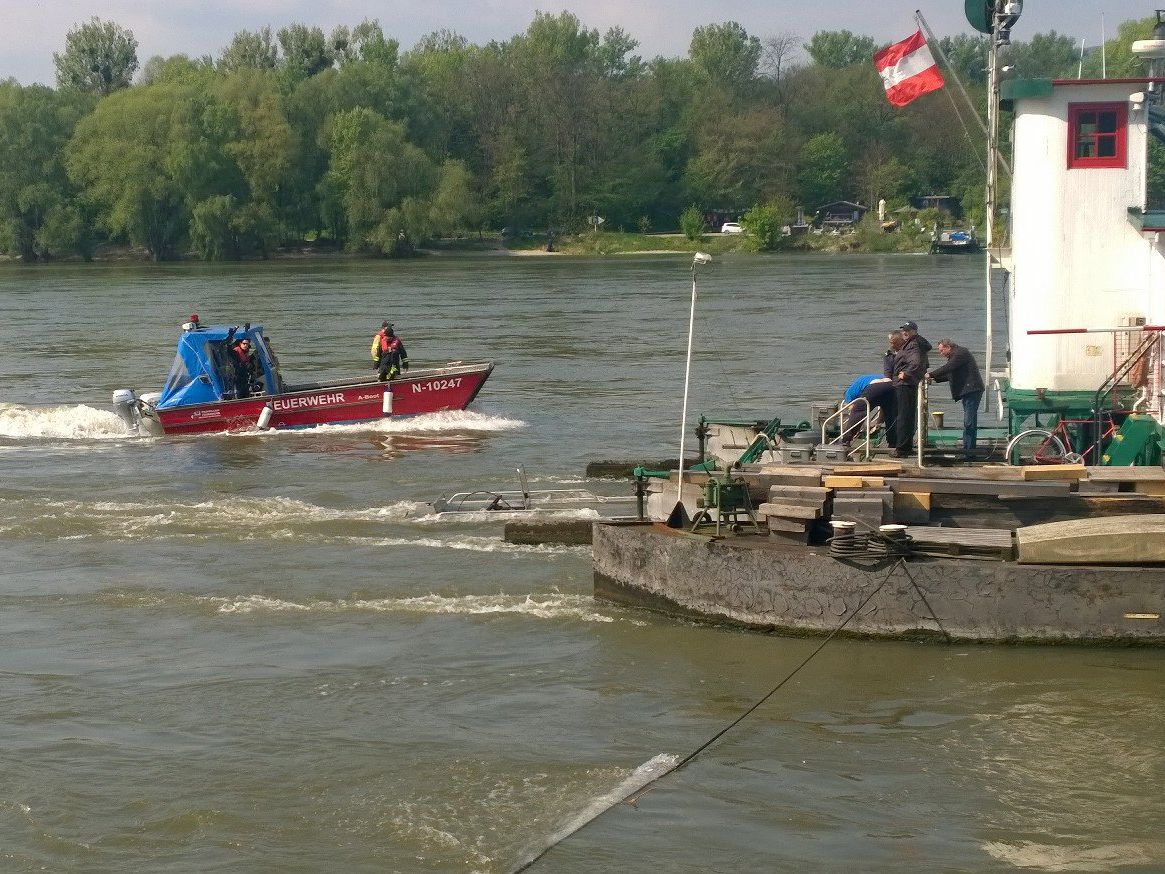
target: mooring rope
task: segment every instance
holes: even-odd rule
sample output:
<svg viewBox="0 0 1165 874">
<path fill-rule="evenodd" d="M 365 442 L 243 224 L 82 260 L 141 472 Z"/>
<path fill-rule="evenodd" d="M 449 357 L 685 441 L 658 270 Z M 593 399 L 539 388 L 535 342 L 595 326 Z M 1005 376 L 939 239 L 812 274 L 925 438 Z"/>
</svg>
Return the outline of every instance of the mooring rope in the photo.
<svg viewBox="0 0 1165 874">
<path fill-rule="evenodd" d="M 741 723 L 774 695 L 815 658 L 865 607 L 881 590 L 900 567 L 905 568 L 905 561 L 900 557 L 879 584 L 867 594 L 858 606 L 845 617 L 813 651 L 771 689 L 730 723 L 671 767 L 656 775 L 631 795 L 621 800 L 632 805 L 664 778 L 683 768 Z M 512 870 L 511 874 L 518 874 L 528 870 L 554 848 L 580 832 L 612 809 L 619 801 L 614 803 L 580 824 L 574 829 L 560 836 L 533 856 Z"/>
</svg>

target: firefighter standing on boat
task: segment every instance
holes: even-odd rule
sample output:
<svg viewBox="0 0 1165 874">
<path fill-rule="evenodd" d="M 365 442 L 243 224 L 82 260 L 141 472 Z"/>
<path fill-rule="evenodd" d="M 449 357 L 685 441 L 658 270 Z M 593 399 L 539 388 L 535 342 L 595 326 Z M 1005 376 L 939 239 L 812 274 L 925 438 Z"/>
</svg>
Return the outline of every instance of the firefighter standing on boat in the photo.
<svg viewBox="0 0 1165 874">
<path fill-rule="evenodd" d="M 394 379 L 400 375 L 402 369 L 407 371 L 409 367 L 408 357 L 403 342 L 395 335 L 393 325 L 385 320 L 380 331 L 374 336 L 371 347 L 371 355 L 378 370 L 378 377 L 380 381 L 384 381 Z"/>
</svg>

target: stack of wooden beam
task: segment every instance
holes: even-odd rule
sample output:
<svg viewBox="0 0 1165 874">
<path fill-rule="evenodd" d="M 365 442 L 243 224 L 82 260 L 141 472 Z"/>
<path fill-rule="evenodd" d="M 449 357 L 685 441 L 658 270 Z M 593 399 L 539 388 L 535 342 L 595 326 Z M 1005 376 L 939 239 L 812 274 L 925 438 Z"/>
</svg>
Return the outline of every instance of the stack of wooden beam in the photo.
<svg viewBox="0 0 1165 874">
<path fill-rule="evenodd" d="M 767 522 L 769 533 L 788 539 L 806 541 L 818 520 L 829 517 L 830 490 L 819 485 L 778 484 L 770 486 L 767 501 L 758 507 L 758 517 L 763 517 Z"/>
</svg>

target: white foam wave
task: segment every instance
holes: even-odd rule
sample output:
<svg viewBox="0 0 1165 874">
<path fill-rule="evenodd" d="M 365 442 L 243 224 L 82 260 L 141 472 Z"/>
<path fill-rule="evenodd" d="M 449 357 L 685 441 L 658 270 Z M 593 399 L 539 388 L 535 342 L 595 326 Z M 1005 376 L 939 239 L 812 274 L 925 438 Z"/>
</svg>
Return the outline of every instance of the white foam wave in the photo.
<svg viewBox="0 0 1165 874">
<path fill-rule="evenodd" d="M 602 517 L 595 509 L 581 508 L 572 510 L 538 511 L 478 511 L 431 513 L 416 517 L 413 522 L 424 525 L 457 523 L 477 525 L 513 521 L 543 520 L 548 521 L 594 520 Z"/>
<path fill-rule="evenodd" d="M 0 437 L 32 439 L 82 440 L 123 439 L 130 437 L 125 424 L 115 412 L 82 405 L 43 407 L 32 407 L 0 403 Z"/>
<path fill-rule="evenodd" d="M 1025 842 L 1015 845 L 998 842 L 989 842 L 983 845 L 984 850 L 993 858 L 1019 868 L 1054 872 L 1093 871 L 1111 870 L 1152 865 L 1160 860 L 1165 849 L 1160 842 L 1133 843 L 1106 845 L 1089 848 L 1074 846 L 1058 846 Z"/>
<path fill-rule="evenodd" d="M 356 545 L 379 547 L 417 547 L 442 548 L 465 551 L 491 553 L 500 552 L 521 554 L 525 553 L 552 556 L 568 555 L 589 556 L 591 552 L 591 546 L 561 546 L 546 544 L 531 545 L 510 543 L 494 537 L 483 537 L 463 536 L 444 539 L 436 538 L 335 538 L 328 542 L 350 542 Z"/>
<path fill-rule="evenodd" d="M 219 596 L 205 596 L 197 598 L 198 602 L 213 606 L 219 614 L 283 613 L 339 613 L 362 612 L 426 615 L 471 615 L 515 614 L 550 620 L 567 619 L 600 623 L 614 622 L 615 618 L 596 611 L 593 599 L 587 596 L 551 593 L 523 595 L 469 595 L 448 597 L 432 594 L 415 597 L 371 599 L 356 598 L 333 600 L 296 601 L 255 594 L 225 597 Z"/>
<path fill-rule="evenodd" d="M 301 545 L 344 546 L 366 549 L 394 547 L 455 550 L 484 553 L 534 554 L 550 557 L 589 554 L 589 547 L 545 544 L 508 544 L 497 536 L 443 535 L 436 530 L 415 536 L 386 533 L 410 524 L 428 505 L 421 502 L 401 501 L 379 507 L 344 509 L 322 507 L 299 500 L 280 497 L 238 497 L 187 504 L 164 502 L 103 501 L 89 502 L 36 498 L 13 499 L 0 497 L 0 534 L 58 540 L 170 541 L 181 540 L 228 543 L 294 540 Z"/>
<path fill-rule="evenodd" d="M 34 498 L 22 499 L 0 498 L 0 520 L 7 516 L 27 523 L 36 519 L 74 518 L 80 521 L 106 520 L 138 523 L 152 522 L 159 526 L 205 525 L 208 531 L 223 527 L 234 529 L 241 523 L 264 526 L 289 523 L 304 523 L 401 520 L 410 518 L 429 508 L 428 503 L 404 500 L 376 507 L 344 509 L 324 507 L 295 499 L 276 496 L 264 497 L 235 496 L 225 499 L 183 504 L 167 500 L 153 502 L 111 501 L 88 502 Z"/>
<path fill-rule="evenodd" d="M 246 436 L 277 437 L 291 435 L 345 434 L 352 433 L 376 433 L 398 435 L 458 434 L 469 435 L 515 431 L 527 427 L 527 423 L 518 419 L 489 415 L 467 410 L 449 411 L 347 424 L 328 424 L 300 429 L 240 432 Z M 224 434 L 220 436 L 240 436 Z"/>
</svg>

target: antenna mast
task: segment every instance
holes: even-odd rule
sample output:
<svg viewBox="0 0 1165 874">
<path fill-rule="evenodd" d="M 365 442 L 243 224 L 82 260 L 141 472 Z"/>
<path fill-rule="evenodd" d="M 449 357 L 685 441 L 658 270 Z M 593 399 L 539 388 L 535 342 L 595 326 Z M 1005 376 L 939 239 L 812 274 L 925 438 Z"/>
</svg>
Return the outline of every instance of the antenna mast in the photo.
<svg viewBox="0 0 1165 874">
<path fill-rule="evenodd" d="M 1022 13 L 1023 0 L 966 0 L 966 11 L 969 22 L 979 31 L 991 35 L 988 74 L 988 159 L 985 198 L 986 216 L 985 247 L 985 367 L 988 381 L 992 380 L 993 350 L 993 316 L 992 247 L 994 243 L 994 225 L 997 194 L 998 170 L 1000 159 L 998 147 L 1000 79 L 1000 48 L 1010 45 L 1010 32 Z"/>
</svg>

